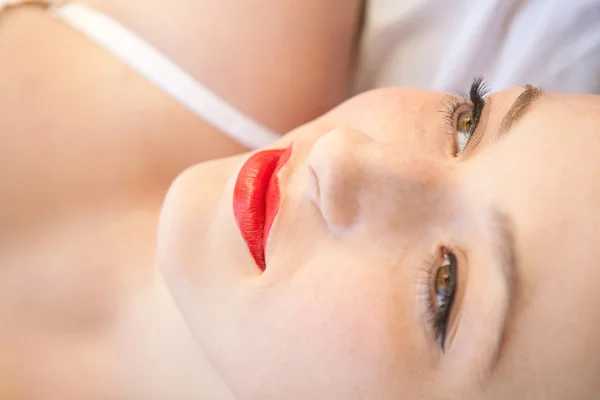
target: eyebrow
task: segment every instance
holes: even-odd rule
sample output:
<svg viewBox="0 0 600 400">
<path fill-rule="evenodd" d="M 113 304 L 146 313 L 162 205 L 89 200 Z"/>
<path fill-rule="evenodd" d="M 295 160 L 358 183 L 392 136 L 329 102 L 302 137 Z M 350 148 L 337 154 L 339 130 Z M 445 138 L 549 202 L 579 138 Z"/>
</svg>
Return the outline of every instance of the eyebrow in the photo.
<svg viewBox="0 0 600 400">
<path fill-rule="evenodd" d="M 492 212 L 492 217 L 497 238 L 495 247 L 500 261 L 502 275 L 506 284 L 508 303 L 504 318 L 501 335 L 490 364 L 488 372 L 488 377 L 492 376 L 502 357 L 506 346 L 508 322 L 512 319 L 515 311 L 515 305 L 518 286 L 518 269 L 515 245 L 514 234 L 510 217 L 506 214 L 494 209 Z"/>
<path fill-rule="evenodd" d="M 524 87 L 525 89 L 516 99 L 501 122 L 499 132 L 500 135 L 504 134 L 524 116 L 530 108 L 530 106 L 536 99 L 542 95 L 543 91 L 539 88 L 533 86 L 528 84 Z"/>
</svg>

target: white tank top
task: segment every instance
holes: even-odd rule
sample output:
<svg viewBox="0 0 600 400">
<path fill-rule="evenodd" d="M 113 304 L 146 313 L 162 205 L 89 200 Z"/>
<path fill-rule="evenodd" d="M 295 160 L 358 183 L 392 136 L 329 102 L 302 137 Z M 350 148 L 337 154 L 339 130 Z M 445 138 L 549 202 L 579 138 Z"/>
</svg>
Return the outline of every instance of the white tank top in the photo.
<svg viewBox="0 0 600 400">
<path fill-rule="evenodd" d="M 466 91 L 475 76 L 483 75 L 490 88 L 494 91 L 529 83 L 553 91 L 600 93 L 600 0 L 368 0 L 355 83 L 355 92 L 385 86 L 410 86 L 445 91 Z"/>
</svg>

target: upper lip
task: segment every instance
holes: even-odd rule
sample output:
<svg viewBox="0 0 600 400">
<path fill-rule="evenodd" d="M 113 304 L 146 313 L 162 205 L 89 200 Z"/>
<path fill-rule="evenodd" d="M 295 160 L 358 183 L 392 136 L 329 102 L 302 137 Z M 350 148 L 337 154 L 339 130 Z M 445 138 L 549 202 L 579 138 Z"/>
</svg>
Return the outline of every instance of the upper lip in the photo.
<svg viewBox="0 0 600 400">
<path fill-rule="evenodd" d="M 266 270 L 265 249 L 267 240 L 271 226 L 279 208 L 280 197 L 277 173 L 290 157 L 292 145 L 285 149 L 276 149 L 260 151 L 254 154 L 246 160 L 239 173 L 235 185 L 233 199 L 234 216 L 243 238 L 247 245 L 253 258 L 260 269 Z"/>
</svg>

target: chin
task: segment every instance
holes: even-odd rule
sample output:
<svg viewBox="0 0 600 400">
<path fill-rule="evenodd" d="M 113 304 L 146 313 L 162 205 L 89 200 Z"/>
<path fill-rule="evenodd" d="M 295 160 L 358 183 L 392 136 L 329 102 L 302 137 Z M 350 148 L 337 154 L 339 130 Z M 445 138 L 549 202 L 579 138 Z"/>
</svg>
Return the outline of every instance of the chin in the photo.
<svg viewBox="0 0 600 400">
<path fill-rule="evenodd" d="M 157 264 L 168 289 L 193 333 L 206 330 L 205 321 L 210 321 L 215 308 L 210 306 L 220 299 L 231 297 L 238 293 L 242 281 L 249 276 L 256 276 L 260 273 L 250 255 L 236 225 L 233 213 L 233 188 L 238 171 L 249 155 L 243 155 L 196 165 L 181 173 L 172 184 L 167 194 L 160 214 L 157 238 Z"/>
</svg>

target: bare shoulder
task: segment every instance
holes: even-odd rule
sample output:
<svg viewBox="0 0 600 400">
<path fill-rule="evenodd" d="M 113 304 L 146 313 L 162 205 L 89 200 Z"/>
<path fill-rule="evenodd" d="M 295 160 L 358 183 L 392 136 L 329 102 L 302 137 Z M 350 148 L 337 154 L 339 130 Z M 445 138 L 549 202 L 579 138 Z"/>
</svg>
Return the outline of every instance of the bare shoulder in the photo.
<svg viewBox="0 0 600 400">
<path fill-rule="evenodd" d="M 322 114 L 346 98 L 352 71 L 352 60 L 363 0 L 200 0 L 196 1 L 178 0 L 87 0 L 87 3 L 118 19 L 158 48 L 195 77 L 242 111 L 276 131 L 285 132 Z"/>
<path fill-rule="evenodd" d="M 204 160 L 242 152 L 243 148 L 189 112 L 95 44 L 58 20 L 52 19 L 39 7 L 18 7 L 0 15 L 0 181 L 3 187 L 0 202 L 0 220 L 5 228 L 10 221 L 40 213 L 52 213 L 56 207 L 70 207 L 90 201 L 99 201 L 164 191 L 177 174 L 188 166 Z"/>
</svg>

